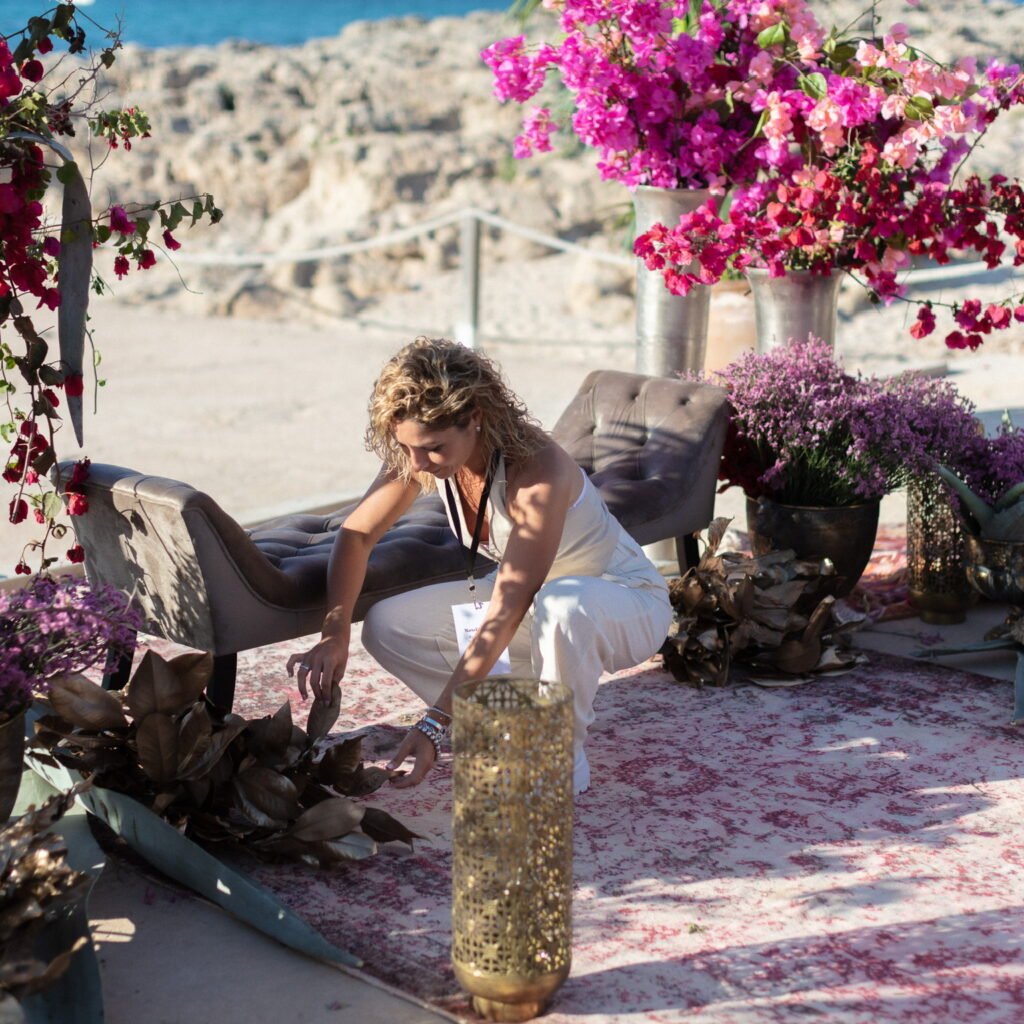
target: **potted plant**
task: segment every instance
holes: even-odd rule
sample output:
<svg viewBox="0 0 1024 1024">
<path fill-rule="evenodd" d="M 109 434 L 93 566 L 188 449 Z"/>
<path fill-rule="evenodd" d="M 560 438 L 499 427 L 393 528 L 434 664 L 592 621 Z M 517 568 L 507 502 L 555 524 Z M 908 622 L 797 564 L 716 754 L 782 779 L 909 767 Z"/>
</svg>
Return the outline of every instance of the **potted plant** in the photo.
<svg viewBox="0 0 1024 1024">
<path fill-rule="evenodd" d="M 38 575 L 23 588 L 0 592 L 0 824 L 8 819 L 20 785 L 25 735 L 23 717 L 33 697 L 45 694 L 54 680 L 103 662 L 112 651 L 131 650 L 141 621 L 121 592 L 109 586 L 93 586 L 82 578 Z"/>
<path fill-rule="evenodd" d="M 977 431 L 973 405 L 946 380 L 906 374 L 889 378 L 848 374 L 828 344 L 813 338 L 760 353 L 749 353 L 709 379 L 728 388 L 733 411 L 720 470 L 723 487 L 741 486 L 748 499 L 748 517 L 754 553 L 792 547 L 801 557 L 831 557 L 847 591 L 854 586 L 870 556 L 877 526 L 879 499 L 917 476 L 929 473 L 935 461 L 962 451 Z"/>
<path fill-rule="evenodd" d="M 711 205 L 655 226 L 638 238 L 634 249 L 650 269 L 662 273 L 668 289 L 684 295 L 693 285 L 717 282 L 727 267 L 747 271 L 758 301 L 761 348 L 810 333 L 832 338 L 838 275 L 845 272 L 868 290 L 874 301 L 890 302 L 905 296 L 897 274 L 918 257 L 945 263 L 961 252 L 974 252 L 991 267 L 1015 258 L 1024 236 L 1024 191 L 1001 176 L 956 178 L 963 160 L 1001 111 L 1024 101 L 1024 80 L 1020 68 L 992 61 L 979 76 L 968 59 L 947 67 L 912 49 L 904 26 L 893 26 L 887 33 L 824 30 L 805 5 L 797 3 L 758 36 L 762 51 L 757 73 L 745 88 L 754 92 L 750 102 L 761 111 L 756 147 L 762 162 L 755 180 L 733 183 L 729 210 L 721 215 Z M 986 334 L 1024 318 L 1024 307 L 1012 296 L 983 308 L 978 300 L 963 299 L 950 303 L 923 301 L 910 332 L 920 338 L 935 330 L 934 305 L 949 305 L 957 324 L 945 337 L 948 346 L 976 348 Z M 808 312 L 806 297 L 820 294 L 816 319 Z"/>
</svg>

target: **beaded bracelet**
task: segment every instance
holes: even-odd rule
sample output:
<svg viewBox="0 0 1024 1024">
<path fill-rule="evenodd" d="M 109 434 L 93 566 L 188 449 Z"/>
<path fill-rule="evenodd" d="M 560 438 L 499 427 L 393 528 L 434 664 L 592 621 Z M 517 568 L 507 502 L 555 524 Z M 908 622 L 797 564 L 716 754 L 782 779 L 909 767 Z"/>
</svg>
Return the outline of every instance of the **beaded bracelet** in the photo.
<svg viewBox="0 0 1024 1024">
<path fill-rule="evenodd" d="M 445 737 L 445 730 L 440 727 L 437 722 L 425 715 L 412 727 L 425 735 L 433 745 L 436 759 L 440 758 L 442 747 L 442 742 Z"/>
</svg>

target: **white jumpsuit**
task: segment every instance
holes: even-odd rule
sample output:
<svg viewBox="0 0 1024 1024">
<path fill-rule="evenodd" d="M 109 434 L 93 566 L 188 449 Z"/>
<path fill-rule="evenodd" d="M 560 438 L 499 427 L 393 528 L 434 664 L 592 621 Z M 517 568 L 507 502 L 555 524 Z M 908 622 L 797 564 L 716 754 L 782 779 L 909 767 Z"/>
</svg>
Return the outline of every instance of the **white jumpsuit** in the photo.
<svg viewBox="0 0 1024 1024">
<path fill-rule="evenodd" d="M 512 673 L 565 683 L 574 694 L 574 792 L 581 792 L 589 783 L 589 768 L 582 747 L 594 715 L 593 702 L 601 672 L 622 670 L 642 662 L 658 650 L 667 634 L 672 614 L 666 583 L 642 550 L 613 517 L 596 489 L 583 472 L 582 492 L 569 509 L 554 563 L 509 646 Z M 408 685 L 428 705 L 434 705 L 460 659 L 451 606 L 470 601 L 489 602 L 497 569 L 478 581 L 472 594 L 465 580 L 419 588 L 378 602 L 368 612 L 362 628 L 363 645 L 386 670 Z M 488 501 L 489 539 L 480 550 L 499 563 L 514 525 L 507 512 L 505 464 L 500 459 Z M 460 503 L 456 502 L 462 539 L 471 537 Z"/>
</svg>

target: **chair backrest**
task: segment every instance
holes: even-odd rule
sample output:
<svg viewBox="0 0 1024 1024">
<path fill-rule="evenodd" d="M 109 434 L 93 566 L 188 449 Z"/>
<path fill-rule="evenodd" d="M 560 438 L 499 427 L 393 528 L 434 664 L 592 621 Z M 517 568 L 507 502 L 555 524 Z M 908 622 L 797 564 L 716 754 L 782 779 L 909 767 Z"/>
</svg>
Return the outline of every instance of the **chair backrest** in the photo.
<svg viewBox="0 0 1024 1024">
<path fill-rule="evenodd" d="M 713 516 L 715 485 L 729 417 L 726 390 L 709 384 L 600 369 L 589 374 L 551 432 L 554 438 L 581 464 L 601 492 L 610 510 L 638 542 L 645 544 L 690 533 L 705 527 Z"/>
</svg>

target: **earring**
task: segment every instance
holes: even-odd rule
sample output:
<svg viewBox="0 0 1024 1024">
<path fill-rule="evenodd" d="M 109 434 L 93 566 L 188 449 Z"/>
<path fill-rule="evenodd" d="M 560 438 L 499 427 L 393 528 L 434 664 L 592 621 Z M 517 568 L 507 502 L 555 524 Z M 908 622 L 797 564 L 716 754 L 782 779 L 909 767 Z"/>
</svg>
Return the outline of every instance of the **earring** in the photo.
<svg viewBox="0 0 1024 1024">
<path fill-rule="evenodd" d="M 478 434 L 481 430 L 481 426 L 480 425 L 476 425 L 476 432 L 478 432 Z"/>
</svg>

